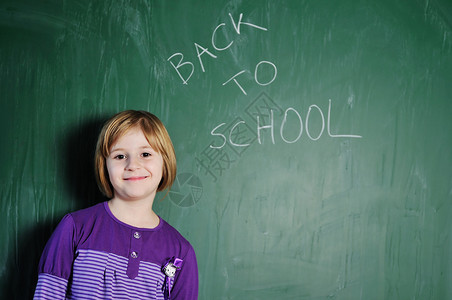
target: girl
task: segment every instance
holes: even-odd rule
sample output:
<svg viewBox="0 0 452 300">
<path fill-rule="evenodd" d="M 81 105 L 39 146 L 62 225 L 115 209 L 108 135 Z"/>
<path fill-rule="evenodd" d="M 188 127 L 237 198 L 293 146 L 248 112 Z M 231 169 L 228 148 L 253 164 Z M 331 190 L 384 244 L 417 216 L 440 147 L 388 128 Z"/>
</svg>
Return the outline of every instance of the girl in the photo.
<svg viewBox="0 0 452 300">
<path fill-rule="evenodd" d="M 190 243 L 151 209 L 157 192 L 171 187 L 176 175 L 176 160 L 173 146 L 165 127 L 157 117 L 147 112 L 130 110 L 119 113 L 106 122 L 99 136 L 95 156 L 95 168 L 99 188 L 110 200 L 65 216 L 55 230 L 45 248 L 40 261 L 38 281 L 34 299 L 198 299 L 198 273 L 195 253 Z"/>
</svg>

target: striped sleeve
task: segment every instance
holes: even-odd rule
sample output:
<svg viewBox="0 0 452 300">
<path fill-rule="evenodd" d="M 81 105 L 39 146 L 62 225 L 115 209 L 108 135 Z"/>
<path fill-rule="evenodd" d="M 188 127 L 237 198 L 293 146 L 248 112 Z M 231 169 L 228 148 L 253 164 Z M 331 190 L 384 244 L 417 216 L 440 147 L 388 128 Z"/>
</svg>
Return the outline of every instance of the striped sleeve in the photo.
<svg viewBox="0 0 452 300">
<path fill-rule="evenodd" d="M 65 299 L 66 293 L 67 284 L 67 280 L 56 276 L 44 273 L 41 273 L 38 277 L 38 281 L 35 292 L 34 300 L 50 300 Z"/>
<path fill-rule="evenodd" d="M 34 299 L 65 299 L 65 296 L 69 279 L 71 275 L 74 258 L 75 245 L 74 241 L 75 237 L 75 225 L 72 216 L 69 214 L 64 217 L 58 225 L 44 248 L 39 265 L 39 276 Z"/>
</svg>

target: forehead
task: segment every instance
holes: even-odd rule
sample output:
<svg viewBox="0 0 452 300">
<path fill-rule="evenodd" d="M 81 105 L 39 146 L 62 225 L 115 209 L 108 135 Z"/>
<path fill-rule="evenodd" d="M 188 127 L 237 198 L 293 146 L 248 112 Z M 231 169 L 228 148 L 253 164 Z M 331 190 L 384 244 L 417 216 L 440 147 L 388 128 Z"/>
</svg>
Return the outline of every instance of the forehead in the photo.
<svg viewBox="0 0 452 300">
<path fill-rule="evenodd" d="M 146 147 L 144 146 L 152 147 L 150 143 L 141 128 L 137 127 L 132 127 L 126 131 L 114 141 L 111 147 L 112 150 L 119 147 L 123 148 L 124 147 Z"/>
</svg>

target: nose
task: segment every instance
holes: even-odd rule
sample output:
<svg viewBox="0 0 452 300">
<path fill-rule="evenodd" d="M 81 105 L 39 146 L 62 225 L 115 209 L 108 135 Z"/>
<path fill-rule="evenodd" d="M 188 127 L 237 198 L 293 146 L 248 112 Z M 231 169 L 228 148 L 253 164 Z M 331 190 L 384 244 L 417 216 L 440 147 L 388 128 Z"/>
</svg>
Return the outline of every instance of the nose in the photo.
<svg viewBox="0 0 452 300">
<path fill-rule="evenodd" d="M 137 169 L 140 168 L 140 164 L 138 159 L 134 157 L 129 157 L 128 161 L 127 159 L 126 170 L 132 171 Z"/>
</svg>

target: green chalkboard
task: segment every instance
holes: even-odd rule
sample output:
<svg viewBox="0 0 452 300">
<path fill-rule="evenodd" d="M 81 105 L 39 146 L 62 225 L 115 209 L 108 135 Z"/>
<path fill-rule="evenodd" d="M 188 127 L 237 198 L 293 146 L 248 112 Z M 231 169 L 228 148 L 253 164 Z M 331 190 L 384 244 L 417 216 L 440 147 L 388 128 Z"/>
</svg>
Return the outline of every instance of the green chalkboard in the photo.
<svg viewBox="0 0 452 300">
<path fill-rule="evenodd" d="M 452 299 L 452 277 L 452 3 L 448 0 L 354 0 L 332 1 L 321 0 L 103 1 L 88 0 L 44 1 L 0 1 L 0 123 L 2 129 L 0 187 L 0 294 L 7 299 L 31 299 L 34 290 L 38 258 L 51 232 L 65 213 L 104 201 L 96 187 L 93 175 L 92 158 L 96 136 L 104 119 L 123 109 L 145 109 L 157 115 L 166 125 L 174 143 L 178 162 L 178 179 L 167 197 L 155 202 L 155 210 L 186 237 L 194 245 L 199 262 L 200 299 Z"/>
</svg>

